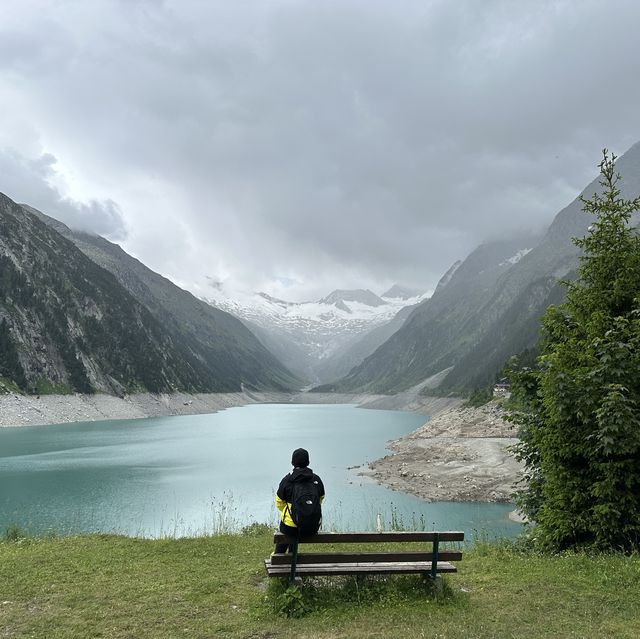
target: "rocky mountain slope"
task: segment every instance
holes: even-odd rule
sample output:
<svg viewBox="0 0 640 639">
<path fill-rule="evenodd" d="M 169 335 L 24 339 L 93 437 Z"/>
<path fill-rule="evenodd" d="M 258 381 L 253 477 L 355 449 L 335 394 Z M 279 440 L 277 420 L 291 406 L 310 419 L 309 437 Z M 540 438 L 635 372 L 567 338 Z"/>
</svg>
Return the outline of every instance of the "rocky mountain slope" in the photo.
<svg viewBox="0 0 640 639">
<path fill-rule="evenodd" d="M 66 226 L 0 194 L 0 344 L 5 344 L 4 353 L 0 352 L 0 375 L 10 378 L 21 387 L 34 392 L 75 390 L 81 392 L 101 391 L 118 394 L 135 390 L 164 391 L 239 391 L 243 385 L 282 390 L 297 386 L 297 380 L 238 320 L 205 304 L 150 270 L 116 246 L 101 238 L 70 231 Z"/>
<path fill-rule="evenodd" d="M 412 307 L 425 298 L 424 294 L 408 298 L 398 295 L 393 297 L 379 296 L 368 290 L 337 290 L 316 302 L 295 303 L 277 299 L 262 293 L 246 296 L 229 296 L 219 288 L 214 288 L 206 298 L 207 302 L 240 318 L 286 366 L 311 382 L 317 383 L 335 378 L 346 373 L 374 350 L 401 326 L 408 313 L 405 309 Z"/>
<path fill-rule="evenodd" d="M 400 298 L 399 299 L 407 300 L 414 298 L 423 297 L 423 293 L 419 290 L 406 287 L 402 286 L 398 284 L 394 284 L 392 287 L 382 294 L 381 298 L 394 299 Z"/>
<path fill-rule="evenodd" d="M 416 308 L 398 331 L 369 357 L 342 379 L 319 389 L 349 392 L 396 392 L 412 386 L 441 370 L 451 368 L 441 385 L 440 392 L 469 390 L 492 382 L 497 372 L 509 357 L 535 345 L 539 336 L 539 318 L 550 303 L 563 300 L 564 290 L 558 283 L 558 278 L 572 278 L 578 265 L 579 251 L 570 238 L 585 235 L 592 218 L 581 212 L 581 202 L 577 199 L 560 212 L 542 238 L 521 238 L 514 241 L 487 243 L 477 249 L 461 264 L 447 274 L 430 299 Z M 624 196 L 631 197 L 640 194 L 640 142 L 618 159 L 617 168 L 622 177 L 620 185 Z M 596 179 L 581 192 L 587 199 L 599 187 Z"/>
<path fill-rule="evenodd" d="M 319 387 L 322 391 L 360 388 L 369 392 L 399 392 L 417 384 L 437 372 L 451 366 L 454 362 L 450 356 L 451 351 L 463 350 L 473 336 L 460 330 L 481 304 L 500 276 L 513 266 L 511 260 L 523 251 L 532 248 L 540 240 L 536 237 L 522 237 L 509 240 L 491 242 L 480 246 L 451 274 L 444 276 L 450 278 L 448 282 L 443 278 L 437 288 L 437 293 L 414 309 L 397 332 L 344 378 L 337 383 Z"/>
<path fill-rule="evenodd" d="M 322 380 L 335 380 L 349 373 L 353 368 L 361 363 L 401 327 L 418 303 L 403 307 L 389 320 L 369 330 L 354 340 L 346 344 L 330 357 L 320 360 L 316 365 L 317 379 Z M 413 301 L 421 297 L 405 298 L 399 297 L 407 301 Z"/>
</svg>

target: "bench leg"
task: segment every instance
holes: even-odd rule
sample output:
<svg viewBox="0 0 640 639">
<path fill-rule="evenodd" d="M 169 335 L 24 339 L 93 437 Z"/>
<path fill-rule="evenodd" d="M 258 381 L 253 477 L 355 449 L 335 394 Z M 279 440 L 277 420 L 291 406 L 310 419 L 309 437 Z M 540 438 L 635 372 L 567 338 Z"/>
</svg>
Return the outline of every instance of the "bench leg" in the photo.
<svg viewBox="0 0 640 639">
<path fill-rule="evenodd" d="M 431 573 L 423 573 L 424 580 L 425 584 L 429 584 L 430 591 L 437 595 L 443 592 L 444 588 L 444 581 L 442 576 L 438 575 L 434 578 L 432 577 Z"/>
<path fill-rule="evenodd" d="M 439 534 L 435 532 L 433 543 L 432 556 L 431 579 L 435 581 L 437 578 L 437 564 L 439 557 Z"/>
<path fill-rule="evenodd" d="M 431 571 L 425 575 L 434 588 L 436 593 L 442 592 L 443 586 L 443 581 L 437 572 L 437 566 L 439 558 L 439 534 L 435 533 L 433 542 L 432 543 L 432 560 Z"/>
<path fill-rule="evenodd" d="M 296 577 L 296 573 L 298 550 L 298 545 L 297 540 L 291 547 L 292 552 L 291 561 L 291 568 L 289 580 L 291 584 L 299 583 L 296 581 L 301 579 Z"/>
</svg>

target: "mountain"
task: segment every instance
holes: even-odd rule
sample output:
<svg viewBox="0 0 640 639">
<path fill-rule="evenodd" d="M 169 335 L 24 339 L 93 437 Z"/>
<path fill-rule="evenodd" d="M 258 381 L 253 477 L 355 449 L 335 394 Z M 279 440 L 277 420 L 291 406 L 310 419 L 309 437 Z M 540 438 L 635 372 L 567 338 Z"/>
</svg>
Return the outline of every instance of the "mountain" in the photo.
<svg viewBox="0 0 640 639">
<path fill-rule="evenodd" d="M 558 280 L 575 278 L 579 264 L 580 251 L 571 238 L 585 236 L 594 218 L 583 212 L 580 196 L 589 199 L 599 188 L 599 177 L 591 182 L 576 199 L 558 213 L 539 245 L 509 270 L 499 282 L 477 316 L 480 321 L 495 319 L 464 356 L 458 360 L 442 385 L 443 389 L 466 390 L 492 383 L 496 373 L 509 357 L 535 345 L 539 336 L 539 319 L 550 304 L 557 304 L 563 302 L 565 290 Z M 618 185 L 624 198 L 634 198 L 640 194 L 640 143 L 636 143 L 615 163 L 621 179 Z M 639 220 L 637 214 L 633 223 L 637 225 Z M 500 309 L 499 315 L 492 309 Z"/>
<path fill-rule="evenodd" d="M 390 289 L 383 293 L 381 297 L 390 299 L 399 298 L 404 300 L 408 300 L 414 298 L 421 297 L 424 295 L 424 291 L 421 291 L 402 286 L 398 284 L 394 284 Z"/>
<path fill-rule="evenodd" d="M 61 223 L 0 194 L 0 241 L 1 279 L 0 318 L 4 327 L 0 340 L 11 341 L 8 351 L 17 353 L 23 378 L 13 380 L 33 392 L 43 389 L 117 393 L 146 390 L 155 392 L 177 390 L 200 391 L 239 391 L 243 385 L 265 389 L 289 389 L 299 384 L 293 375 L 234 317 L 212 308 L 149 269 L 104 238 L 73 232 Z"/>
<path fill-rule="evenodd" d="M 215 286 L 205 298 L 207 302 L 240 318 L 263 343 L 271 351 L 290 369 L 313 383 L 321 383 L 348 372 L 353 366 L 359 363 L 400 326 L 404 319 L 395 319 L 401 309 L 413 305 L 422 300 L 424 296 L 407 299 L 397 298 L 389 299 L 380 297 L 368 290 L 337 290 L 316 302 L 295 303 L 277 299 L 263 293 L 228 296 L 221 287 Z"/>
<path fill-rule="evenodd" d="M 332 305 L 331 304 L 339 305 L 343 310 L 349 302 L 356 302 L 371 307 L 376 307 L 384 305 L 388 303 L 369 290 L 336 290 L 318 302 L 322 304 Z"/>
<path fill-rule="evenodd" d="M 392 319 L 366 332 L 355 340 L 347 344 L 330 358 L 321 360 L 317 365 L 316 371 L 319 379 L 328 380 L 335 380 L 345 375 L 353 368 L 359 364 L 395 333 L 402 326 L 417 304 L 413 304 L 401 308 Z"/>
<path fill-rule="evenodd" d="M 593 218 L 582 212 L 580 198 L 576 199 L 559 212 L 542 238 L 528 237 L 483 244 L 458 265 L 454 265 L 442 279 L 432 297 L 416 308 L 396 333 L 345 377 L 318 390 L 393 392 L 404 390 L 419 383 L 434 373 L 451 368 L 439 387 L 440 392 L 467 392 L 476 387 L 491 383 L 508 357 L 536 345 L 539 335 L 539 319 L 549 304 L 561 302 L 565 291 L 558 283 L 559 278 L 574 278 L 579 261 L 579 251 L 571 238 L 585 235 Z M 618 159 L 617 168 L 622 177 L 619 186 L 624 197 L 636 197 L 640 192 L 640 142 Z M 596 178 L 580 194 L 587 199 L 600 187 Z"/>
<path fill-rule="evenodd" d="M 439 291 L 443 289 L 452 279 L 454 274 L 459 267 L 462 263 L 462 260 L 457 260 L 446 272 L 440 280 L 437 285 L 436 289 L 434 293 Z"/>
<path fill-rule="evenodd" d="M 350 391 L 357 389 L 373 392 L 399 392 L 417 384 L 433 374 L 451 366 L 453 361 L 452 354 L 463 350 L 472 339 L 473 326 L 461 330 L 495 284 L 499 277 L 514 265 L 509 260 L 538 243 L 539 237 L 531 236 L 491 242 L 482 245 L 468 256 L 453 273 L 446 274 L 439 284 L 433 296 L 416 307 L 405 320 L 400 328 L 371 355 L 338 382 L 325 385 L 316 390 L 331 390 Z"/>
</svg>

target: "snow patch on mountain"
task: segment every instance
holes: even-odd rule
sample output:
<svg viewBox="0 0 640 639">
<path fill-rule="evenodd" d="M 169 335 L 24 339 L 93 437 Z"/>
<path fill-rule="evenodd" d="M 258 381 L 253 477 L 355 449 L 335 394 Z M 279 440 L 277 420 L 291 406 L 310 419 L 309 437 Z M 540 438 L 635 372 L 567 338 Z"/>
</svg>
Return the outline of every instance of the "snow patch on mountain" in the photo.
<svg viewBox="0 0 640 639">
<path fill-rule="evenodd" d="M 526 255 L 532 250 L 532 248 L 520 249 L 516 254 L 504 261 L 499 264 L 499 266 L 505 266 L 508 264 L 513 265 L 517 263 Z"/>
<path fill-rule="evenodd" d="M 402 307 L 418 303 L 427 297 L 426 295 L 408 299 L 394 298 L 383 301 L 379 306 L 372 306 L 364 302 L 338 300 L 332 303 L 327 303 L 322 301 L 297 303 L 278 300 L 261 293 L 250 295 L 238 295 L 234 298 L 229 298 L 219 291 L 212 291 L 205 300 L 210 304 L 227 311 L 243 319 L 247 319 L 266 326 L 275 324 L 284 328 L 288 326 L 295 329 L 304 327 L 308 330 L 318 330 L 323 332 L 330 327 L 340 331 L 359 332 L 365 325 L 372 328 L 391 319 Z"/>
</svg>

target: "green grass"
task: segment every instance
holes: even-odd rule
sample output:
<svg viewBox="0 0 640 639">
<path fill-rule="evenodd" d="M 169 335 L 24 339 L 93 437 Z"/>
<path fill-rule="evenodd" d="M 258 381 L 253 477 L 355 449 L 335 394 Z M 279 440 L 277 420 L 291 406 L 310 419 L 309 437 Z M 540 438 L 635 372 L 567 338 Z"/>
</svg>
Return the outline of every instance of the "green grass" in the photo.
<svg viewBox="0 0 640 639">
<path fill-rule="evenodd" d="M 0 376 L 0 394 L 6 394 L 11 393 L 18 394 L 22 394 L 22 391 L 14 381 L 6 377 Z"/>
<path fill-rule="evenodd" d="M 466 552 L 458 574 L 446 577 L 443 590 L 434 590 L 417 578 L 355 580 L 335 578 L 306 585 L 299 596 L 274 582 L 268 585 L 261 560 L 271 551 L 270 534 L 258 526 L 247 535 L 219 535 L 207 538 L 148 540 L 99 535 L 43 539 L 22 539 L 14 533 L 11 540 L 0 541 L 0 637 L 67 638 L 190 638 L 224 637 L 249 639 L 290 638 L 428 637 L 441 639 L 506 637 L 511 638 L 615 637 L 635 639 L 640 633 L 640 557 L 569 555 L 551 557 L 516 551 L 510 547 L 481 544 Z M 285 608 L 303 616 L 289 619 L 280 611 Z"/>
<path fill-rule="evenodd" d="M 493 392 L 493 385 L 481 388 L 476 388 L 471 394 L 467 400 L 462 406 L 466 408 L 475 408 L 480 407 L 488 403 L 494 399 Z"/>
<path fill-rule="evenodd" d="M 74 390 L 68 384 L 58 383 L 54 383 L 43 377 L 38 377 L 33 382 L 29 391 L 31 394 L 48 395 L 56 394 L 61 395 L 71 394 Z"/>
</svg>

